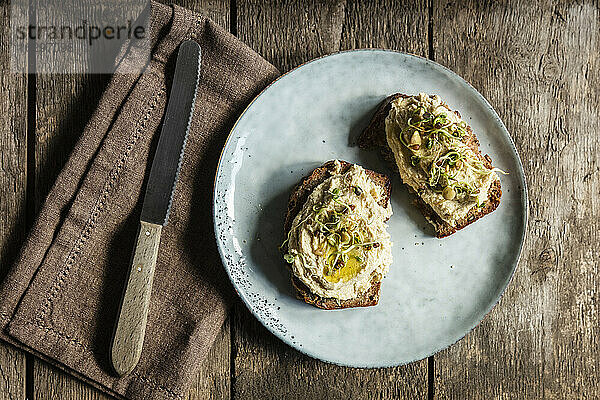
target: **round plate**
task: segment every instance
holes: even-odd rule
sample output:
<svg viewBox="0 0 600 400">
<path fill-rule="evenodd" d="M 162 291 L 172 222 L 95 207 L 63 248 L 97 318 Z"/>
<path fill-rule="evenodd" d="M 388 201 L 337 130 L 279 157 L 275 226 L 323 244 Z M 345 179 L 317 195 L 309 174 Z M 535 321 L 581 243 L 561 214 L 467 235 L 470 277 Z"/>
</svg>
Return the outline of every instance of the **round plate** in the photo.
<svg viewBox="0 0 600 400">
<path fill-rule="evenodd" d="M 470 85 L 451 71 L 429 60 L 402 53 L 379 50 L 360 50 L 334 54 L 304 64 L 275 81 L 256 98 L 237 121 L 223 150 L 216 177 L 214 199 L 214 220 L 218 246 L 225 267 L 235 288 L 252 313 L 275 335 L 301 352 L 332 363 L 358 367 L 382 367 L 399 365 L 424 358 L 454 343 L 480 322 L 497 302 L 509 282 L 518 262 L 527 221 L 527 199 L 523 169 L 514 145 L 503 123 L 488 102 Z M 284 238 L 283 223 L 288 197 L 293 186 L 316 167 L 331 159 L 343 159 L 392 176 L 393 190 L 391 201 L 394 213 L 388 223 L 393 243 L 393 263 L 383 281 L 379 305 L 372 307 L 328 311 L 315 308 L 295 298 L 289 274 L 278 248 Z M 396 173 L 385 166 L 377 151 L 364 151 L 354 145 L 355 139 L 368 122 L 378 104 L 388 95 L 397 92 L 438 94 L 469 123 L 481 142 L 481 150 L 492 157 L 494 165 L 510 173 L 501 177 L 503 194 L 499 208 L 475 223 L 445 239 L 434 238 L 432 229 L 415 207 Z"/>
</svg>

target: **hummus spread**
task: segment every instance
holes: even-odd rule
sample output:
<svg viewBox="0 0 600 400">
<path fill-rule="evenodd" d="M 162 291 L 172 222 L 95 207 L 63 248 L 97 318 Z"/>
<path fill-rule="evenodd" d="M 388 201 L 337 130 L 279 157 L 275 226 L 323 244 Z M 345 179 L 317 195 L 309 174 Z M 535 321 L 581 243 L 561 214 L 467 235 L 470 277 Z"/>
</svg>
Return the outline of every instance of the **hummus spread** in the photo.
<svg viewBox="0 0 600 400">
<path fill-rule="evenodd" d="M 284 258 L 290 263 L 292 272 L 314 293 L 322 297 L 346 300 L 358 297 L 370 288 L 373 280 L 380 280 L 387 272 L 389 266 L 392 262 L 391 243 L 385 222 L 392 214 L 390 202 L 385 208 L 377 204 L 384 194 L 383 189 L 374 183 L 367 175 L 362 167 L 353 164 L 344 174 L 340 170 L 340 164 L 336 161 L 335 172 L 315 188 L 308 198 L 301 211 L 295 218 L 289 233 L 287 243 L 288 252 Z"/>
<path fill-rule="evenodd" d="M 478 155 L 465 143 L 466 123 L 455 113 L 448 110 L 437 95 L 430 96 L 421 92 L 419 95 L 405 98 L 401 97 L 393 101 L 391 109 L 385 121 L 387 142 L 394 154 L 396 163 L 403 182 L 411 186 L 428 205 L 446 222 L 455 227 L 457 220 L 463 219 L 473 207 L 483 207 L 487 200 L 490 186 L 498 177 L 494 169 L 488 168 Z"/>
</svg>

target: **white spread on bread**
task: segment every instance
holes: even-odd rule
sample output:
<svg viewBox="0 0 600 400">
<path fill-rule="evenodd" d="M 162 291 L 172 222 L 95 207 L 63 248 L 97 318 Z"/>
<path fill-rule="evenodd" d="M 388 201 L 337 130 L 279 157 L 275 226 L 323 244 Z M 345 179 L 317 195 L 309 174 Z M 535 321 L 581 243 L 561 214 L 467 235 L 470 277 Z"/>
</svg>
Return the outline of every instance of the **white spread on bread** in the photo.
<svg viewBox="0 0 600 400">
<path fill-rule="evenodd" d="M 497 175 L 465 141 L 468 137 L 465 123 L 457 114 L 447 109 L 437 95 L 431 96 L 421 93 L 416 96 L 398 98 L 391 103 L 391 109 L 385 121 L 385 126 L 387 142 L 393 153 L 402 180 L 416 191 L 425 203 L 446 222 L 454 227 L 458 220 L 464 218 L 473 207 L 483 207 L 488 199 L 488 195 L 491 184 L 498 179 Z"/>
<path fill-rule="evenodd" d="M 391 206 L 389 200 L 386 208 L 377 203 L 385 196 L 384 189 L 373 182 L 362 167 L 353 164 L 346 172 L 341 172 L 339 162 L 336 161 L 335 171 L 312 191 L 302 209 L 295 218 L 288 236 L 286 258 L 294 275 L 314 293 L 322 297 L 343 300 L 356 298 L 369 290 L 374 279 L 378 281 L 383 278 L 392 262 L 391 242 L 385 222 L 392 214 Z"/>
</svg>

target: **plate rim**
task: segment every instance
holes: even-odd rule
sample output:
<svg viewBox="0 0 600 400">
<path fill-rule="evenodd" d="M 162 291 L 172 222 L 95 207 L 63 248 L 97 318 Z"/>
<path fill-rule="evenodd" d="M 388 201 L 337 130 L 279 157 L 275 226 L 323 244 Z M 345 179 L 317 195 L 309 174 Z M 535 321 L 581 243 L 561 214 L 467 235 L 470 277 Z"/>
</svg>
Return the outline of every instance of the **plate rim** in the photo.
<svg viewBox="0 0 600 400">
<path fill-rule="evenodd" d="M 463 339 L 484 321 L 487 316 L 492 312 L 499 303 L 513 279 L 515 273 L 521 260 L 524 244 L 527 238 L 529 219 L 529 202 L 527 182 L 524 168 L 513 138 L 495 109 L 483 95 L 469 82 L 448 67 L 422 56 L 416 54 L 389 49 L 379 48 L 363 48 L 338 51 L 320 56 L 302 63 L 277 77 L 257 94 L 242 111 L 229 132 L 220 153 L 214 178 L 212 194 L 213 195 L 212 208 L 213 227 L 215 235 L 215 239 L 222 264 L 235 291 L 251 314 L 272 334 L 287 345 L 307 356 L 327 363 L 340 366 L 364 369 L 383 368 L 388 368 L 405 365 L 424 360 L 454 345 Z M 225 245 L 221 242 L 217 234 L 217 228 L 216 203 L 217 179 L 221 170 L 222 164 L 226 149 L 230 143 L 233 133 L 241 120 L 256 101 L 269 89 L 285 77 L 305 66 L 326 58 L 334 57 L 350 53 L 359 53 L 359 52 L 386 53 L 398 54 L 411 58 L 415 58 L 444 71 L 450 74 L 468 87 L 492 114 L 504 132 L 516 156 L 518 171 L 520 177 L 522 201 L 524 205 L 523 220 L 523 229 L 516 258 L 509 277 L 497 296 L 494 300 L 494 304 L 460 337 L 447 345 L 436 348 L 421 358 L 403 362 L 393 363 L 364 363 L 360 362 L 346 363 L 327 359 L 296 344 L 281 334 L 271 326 L 265 324 L 263 320 L 251 306 L 246 296 L 235 284 L 230 270 L 227 266 L 224 250 Z"/>
</svg>

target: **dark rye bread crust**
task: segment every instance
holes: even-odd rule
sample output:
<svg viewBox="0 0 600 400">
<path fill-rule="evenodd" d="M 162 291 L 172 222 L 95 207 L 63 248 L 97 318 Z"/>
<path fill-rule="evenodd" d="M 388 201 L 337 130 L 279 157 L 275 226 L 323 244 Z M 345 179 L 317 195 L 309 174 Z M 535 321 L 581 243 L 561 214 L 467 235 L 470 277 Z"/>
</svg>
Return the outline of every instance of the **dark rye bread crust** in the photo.
<svg viewBox="0 0 600 400">
<path fill-rule="evenodd" d="M 426 218 L 434 227 L 438 238 L 442 238 L 452 234 L 492 212 L 498 207 L 502 193 L 500 181 L 496 179 L 490 187 L 488 200 L 483 208 L 472 208 L 465 217 L 457 221 L 454 227 L 441 219 L 428 204 L 424 202 L 418 194 L 407 184 L 409 191 L 415 195 L 414 203 Z M 398 93 L 389 96 L 381 102 L 367 127 L 363 131 L 357 141 L 358 145 L 364 149 L 378 148 L 384 158 L 395 171 L 397 167 L 392 150 L 388 147 L 385 130 L 385 120 L 391 109 L 391 102 L 399 98 L 406 98 L 411 96 Z M 480 144 L 471 127 L 467 125 L 467 134 L 463 140 L 479 157 L 487 168 L 492 168 L 492 159 L 487 155 L 482 155 L 479 148 Z M 444 107 L 460 117 L 460 112 L 452 111 L 447 104 L 443 103 Z"/>
<path fill-rule="evenodd" d="M 374 279 L 371 286 L 368 291 L 358 298 L 343 300 L 321 297 L 311 292 L 297 277 L 292 274 L 292 284 L 295 288 L 297 297 L 302 300 L 317 307 L 324 309 L 341 309 L 345 308 L 374 306 L 378 303 L 381 283 L 379 280 Z M 296 216 L 302 209 L 309 196 L 315 188 L 317 186 L 331 176 L 334 171 L 334 159 L 315 169 L 312 173 L 301 180 L 292 191 L 288 203 L 288 207 L 285 219 L 284 228 L 286 237 L 291 228 L 293 221 Z M 382 207 L 386 207 L 389 201 L 391 194 L 391 180 L 386 176 L 370 170 L 365 169 L 366 174 L 378 185 L 384 189 L 385 196 L 381 199 L 379 203 Z M 348 162 L 339 160 L 341 167 L 341 172 L 344 173 L 353 165 Z"/>
</svg>

